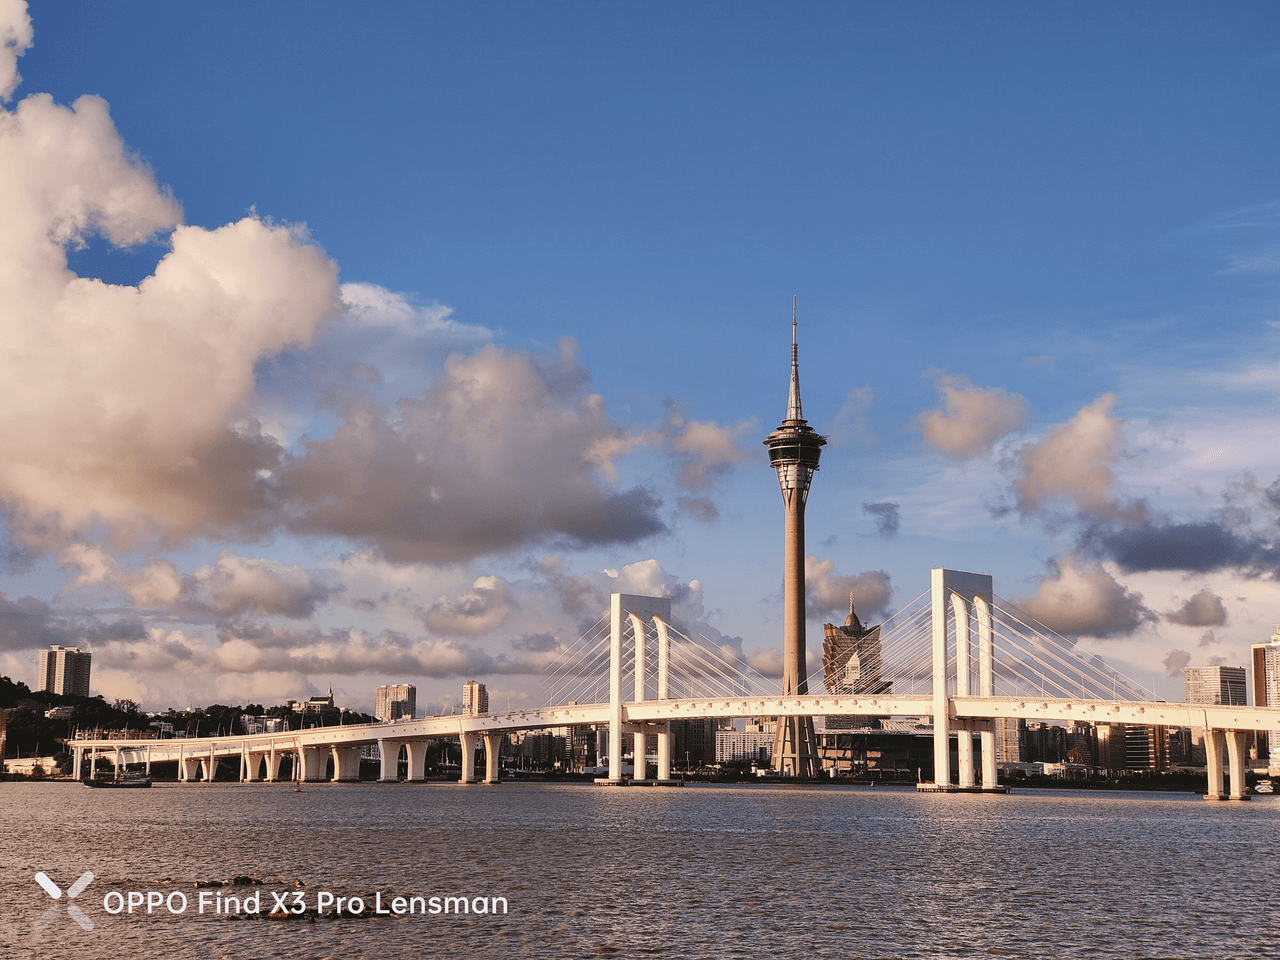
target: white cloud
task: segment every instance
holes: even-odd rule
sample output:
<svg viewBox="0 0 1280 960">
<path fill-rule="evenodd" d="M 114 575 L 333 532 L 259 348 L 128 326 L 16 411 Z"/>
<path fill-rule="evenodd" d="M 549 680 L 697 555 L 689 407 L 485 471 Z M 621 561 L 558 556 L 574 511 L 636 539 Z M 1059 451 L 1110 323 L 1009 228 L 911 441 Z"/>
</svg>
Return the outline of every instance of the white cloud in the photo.
<svg viewBox="0 0 1280 960">
<path fill-rule="evenodd" d="M 102 524 L 120 544 L 157 536 L 175 539 L 229 529 L 255 529 L 272 504 L 261 473 L 275 468 L 279 452 L 244 416 L 258 360 L 291 344 L 306 345 L 321 321 L 337 312 L 336 267 L 298 231 L 250 217 L 214 230 L 180 225 L 181 209 L 145 167 L 127 153 L 101 98 L 81 97 L 70 110 L 36 94 L 0 118 L 0 291 L 6 306 L 0 366 L 0 496 L 11 509 L 10 529 L 30 543 L 57 543 Z M 171 229 L 170 251 L 138 287 L 110 285 L 68 271 L 65 248 L 98 234 L 117 246 L 134 244 Z"/>
<path fill-rule="evenodd" d="M 851 592 L 864 620 L 887 612 L 892 596 L 892 589 L 889 576 L 885 571 L 870 571 L 855 575 L 840 575 L 835 573 L 835 562 L 808 555 L 805 562 L 807 601 L 807 615 L 812 618 L 848 613 Z"/>
<path fill-rule="evenodd" d="M 1203 588 L 1190 597 L 1177 609 L 1164 614 L 1165 619 L 1179 625 L 1198 627 L 1212 627 L 1225 625 L 1228 621 L 1228 614 L 1221 598 L 1217 596 L 1208 588 Z"/>
<path fill-rule="evenodd" d="M 990 454 L 996 441 L 1010 433 L 1025 428 L 1028 406 L 1026 398 L 999 388 L 976 388 L 967 377 L 959 375 L 940 375 L 937 379 L 937 387 L 944 401 L 944 409 L 927 411 L 918 416 L 926 442 L 934 448 L 956 459 L 969 459 Z"/>
<path fill-rule="evenodd" d="M 1132 633 L 1157 617 L 1145 606 L 1142 596 L 1127 589 L 1101 564 L 1081 565 L 1071 556 L 1059 561 L 1051 574 L 1042 579 L 1032 597 L 1014 600 L 1015 604 L 1052 629 L 1066 636 L 1086 635 L 1097 638 L 1108 638 Z"/>
<path fill-rule="evenodd" d="M 484 576 L 475 580 L 470 591 L 461 597 L 441 597 L 421 610 L 422 621 L 435 634 L 471 636 L 492 631 L 505 622 L 515 601 L 510 585 L 505 581 L 493 576 Z"/>
<path fill-rule="evenodd" d="M 1120 422 L 1110 414 L 1118 399 L 1113 394 L 1106 394 L 1074 415 L 1069 421 L 1053 428 L 1039 441 L 1027 444 L 1017 452 L 1017 465 L 1020 475 L 1013 481 L 1018 510 L 1026 514 L 1058 498 L 1070 499 L 1080 512 L 1102 519 L 1115 519 L 1123 513 L 1112 497 L 1114 478 L 1112 467 L 1120 452 Z"/>
<path fill-rule="evenodd" d="M 0 101 L 8 101 L 20 82 L 16 60 L 33 44 L 33 31 L 25 0 L 0 0 Z"/>
</svg>

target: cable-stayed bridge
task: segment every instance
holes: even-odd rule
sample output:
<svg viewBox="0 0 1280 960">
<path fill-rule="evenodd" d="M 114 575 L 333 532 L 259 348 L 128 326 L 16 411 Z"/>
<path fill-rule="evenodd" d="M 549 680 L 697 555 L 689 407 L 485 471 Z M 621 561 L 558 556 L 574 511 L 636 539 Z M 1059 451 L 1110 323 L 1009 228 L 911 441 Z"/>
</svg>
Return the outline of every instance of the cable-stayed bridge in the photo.
<svg viewBox="0 0 1280 960">
<path fill-rule="evenodd" d="M 1243 797 L 1248 735 L 1256 731 L 1280 732 L 1280 708 L 1166 703 L 1097 658 L 1077 655 L 1073 642 L 1048 630 L 994 594 L 991 577 L 935 568 L 928 590 L 881 624 L 878 646 L 864 652 L 855 674 L 810 681 L 808 695 L 780 696 L 777 683 L 752 670 L 737 651 L 691 633 L 671 617 L 670 599 L 613 594 L 610 611 L 556 659 L 547 672 L 546 706 L 492 713 L 205 739 L 73 740 L 76 778 L 102 754 L 116 766 L 176 761 L 182 781 L 211 780 L 219 760 L 239 761 L 242 780 L 276 780 L 284 757 L 290 757 L 294 780 L 358 779 L 361 748 L 377 743 L 382 757 L 382 780 L 397 780 L 398 758 L 404 747 L 411 781 L 424 778 L 428 741 L 452 736 L 462 741 L 462 782 L 476 783 L 475 752 L 479 740 L 485 743 L 485 782 L 497 782 L 500 739 L 509 731 L 581 725 L 607 725 L 609 733 L 607 784 L 621 784 L 624 736 L 633 736 L 633 754 L 644 757 L 646 735 L 657 734 L 657 783 L 671 782 L 670 721 L 689 718 L 817 716 L 933 717 L 934 781 L 921 787 L 936 791 L 992 789 L 996 785 L 995 722 L 1003 718 L 1203 727 L 1212 800 Z M 952 784 L 951 735 L 957 734 L 957 783 Z"/>
</svg>

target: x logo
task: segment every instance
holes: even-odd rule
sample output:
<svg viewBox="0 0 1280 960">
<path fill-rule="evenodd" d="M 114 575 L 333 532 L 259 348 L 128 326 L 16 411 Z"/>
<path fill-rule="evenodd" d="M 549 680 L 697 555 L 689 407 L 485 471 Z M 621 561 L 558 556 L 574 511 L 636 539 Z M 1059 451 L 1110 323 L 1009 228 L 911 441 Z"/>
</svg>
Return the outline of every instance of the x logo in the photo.
<svg viewBox="0 0 1280 960">
<path fill-rule="evenodd" d="M 55 901 L 63 898 L 63 891 L 42 871 L 35 874 L 35 880 L 46 893 Z M 94 879 L 94 874 L 90 871 L 85 871 L 66 891 L 67 900 L 75 899 Z M 92 921 L 77 905 L 68 903 L 66 912 L 83 930 L 90 931 L 94 929 Z M 59 911 L 56 902 L 35 923 L 36 929 L 43 929 Z"/>
</svg>

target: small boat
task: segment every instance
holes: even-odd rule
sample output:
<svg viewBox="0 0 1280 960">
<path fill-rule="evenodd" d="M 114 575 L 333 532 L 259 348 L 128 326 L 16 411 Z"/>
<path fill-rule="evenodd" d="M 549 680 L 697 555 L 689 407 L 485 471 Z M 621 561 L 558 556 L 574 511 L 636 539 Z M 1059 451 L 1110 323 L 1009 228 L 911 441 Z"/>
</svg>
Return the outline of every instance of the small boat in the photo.
<svg viewBox="0 0 1280 960">
<path fill-rule="evenodd" d="M 1272 780 L 1268 779 L 1264 779 L 1258 781 L 1254 786 L 1254 792 L 1260 794 L 1270 794 L 1274 793 L 1274 785 Z"/>
<path fill-rule="evenodd" d="M 136 774 L 123 776 L 118 778 L 103 778 L 87 779 L 83 781 L 85 787 L 98 788 L 150 788 L 152 784 L 151 778 L 144 774 Z"/>
</svg>

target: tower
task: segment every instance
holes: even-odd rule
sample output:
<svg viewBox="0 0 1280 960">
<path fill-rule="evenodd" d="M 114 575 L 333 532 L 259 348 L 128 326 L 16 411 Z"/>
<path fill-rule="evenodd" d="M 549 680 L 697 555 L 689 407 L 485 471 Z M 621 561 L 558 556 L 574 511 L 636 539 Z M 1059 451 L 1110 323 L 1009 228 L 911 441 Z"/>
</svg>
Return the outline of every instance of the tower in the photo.
<svg viewBox="0 0 1280 960">
<path fill-rule="evenodd" d="M 783 500 L 785 521 L 784 550 L 784 626 L 783 695 L 807 695 L 804 510 L 813 475 L 818 468 L 821 450 L 826 441 L 803 420 L 799 384 L 795 305 L 793 297 L 793 327 L 790 386 L 786 418 L 764 441 L 777 476 Z M 804 717 L 779 717 L 773 757 L 773 769 L 795 776 L 812 777 L 818 774 L 818 756 L 812 718 Z"/>
</svg>

